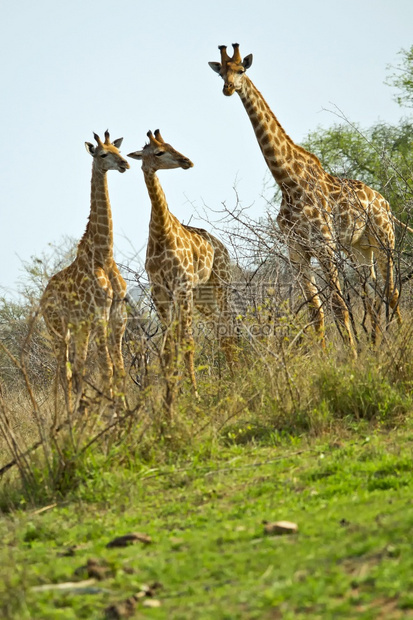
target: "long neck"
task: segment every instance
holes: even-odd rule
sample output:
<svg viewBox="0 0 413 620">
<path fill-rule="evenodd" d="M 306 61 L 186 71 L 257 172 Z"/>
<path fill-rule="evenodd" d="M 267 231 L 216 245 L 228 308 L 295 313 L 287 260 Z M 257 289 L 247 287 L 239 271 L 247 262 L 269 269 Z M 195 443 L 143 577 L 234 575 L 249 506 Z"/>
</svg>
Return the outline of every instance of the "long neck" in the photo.
<svg viewBox="0 0 413 620">
<path fill-rule="evenodd" d="M 237 91 L 243 103 L 251 122 L 265 160 L 274 178 L 281 188 L 295 186 L 301 182 L 305 171 L 310 165 L 313 170 L 315 164 L 321 167 L 318 158 L 293 142 L 278 121 L 261 94 L 249 78 L 245 75 L 242 90 Z"/>
<path fill-rule="evenodd" d="M 107 182 L 107 175 L 105 171 L 101 171 L 93 164 L 92 170 L 91 191 L 91 205 L 89 218 L 86 230 L 79 244 L 78 253 L 85 252 L 89 255 L 93 253 L 93 263 L 104 264 L 113 259 L 113 227 L 111 210 Z"/>
<path fill-rule="evenodd" d="M 143 168 L 144 177 L 151 202 L 152 207 L 151 211 L 150 226 L 150 237 L 154 236 L 158 238 L 164 237 L 171 229 L 174 217 L 169 210 L 165 194 L 160 183 L 158 176 L 154 170 Z"/>
</svg>

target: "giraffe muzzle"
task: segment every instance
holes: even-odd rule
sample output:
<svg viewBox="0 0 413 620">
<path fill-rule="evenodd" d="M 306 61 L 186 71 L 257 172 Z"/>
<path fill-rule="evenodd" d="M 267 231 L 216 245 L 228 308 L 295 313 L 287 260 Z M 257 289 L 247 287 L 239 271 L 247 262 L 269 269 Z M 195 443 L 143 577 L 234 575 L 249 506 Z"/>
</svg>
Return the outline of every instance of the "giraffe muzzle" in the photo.
<svg viewBox="0 0 413 620">
<path fill-rule="evenodd" d="M 235 89 L 234 84 L 232 83 L 225 83 L 223 89 L 223 94 L 226 96 L 230 96 L 234 93 Z"/>
<path fill-rule="evenodd" d="M 194 165 L 191 160 L 187 159 L 182 159 L 180 162 L 181 167 L 184 169 L 188 169 L 194 166 Z"/>
</svg>

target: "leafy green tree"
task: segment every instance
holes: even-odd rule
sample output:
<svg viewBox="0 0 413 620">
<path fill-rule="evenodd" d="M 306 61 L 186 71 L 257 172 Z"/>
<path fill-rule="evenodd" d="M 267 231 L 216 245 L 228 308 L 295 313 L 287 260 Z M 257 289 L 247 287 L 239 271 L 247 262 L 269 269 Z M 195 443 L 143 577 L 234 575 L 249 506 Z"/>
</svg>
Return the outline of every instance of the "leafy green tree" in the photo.
<svg viewBox="0 0 413 620">
<path fill-rule="evenodd" d="M 395 100 L 402 106 L 409 107 L 413 107 L 413 44 L 409 50 L 402 49 L 399 53 L 402 58 L 401 62 L 395 67 L 389 66 L 388 68 L 396 71 L 387 77 L 386 84 L 397 88 L 400 92 L 395 96 Z"/>
<path fill-rule="evenodd" d="M 387 198 L 395 215 L 405 221 L 412 221 L 413 214 L 413 119 L 404 117 L 397 125 L 378 123 L 364 131 L 357 125 L 352 125 L 343 118 L 343 123 L 337 124 L 327 129 L 320 128 L 309 134 L 303 144 L 304 147 L 318 156 L 326 170 L 337 176 L 359 179 L 380 192 Z M 395 98 L 399 105 L 413 108 L 413 46 L 408 50 L 401 49 L 400 54 L 403 60 L 395 67 L 389 67 L 393 72 L 387 77 L 386 84 L 398 88 L 399 92 Z"/>
<path fill-rule="evenodd" d="M 358 126 L 346 124 L 338 124 L 326 129 L 321 128 L 309 134 L 302 146 L 316 154 L 321 161 L 324 168 L 333 175 L 361 180 L 381 193 L 389 202 L 394 213 L 402 219 L 407 219 L 412 206 L 413 190 L 413 123 L 408 120 L 404 120 L 395 126 L 379 123 L 364 132 Z"/>
</svg>

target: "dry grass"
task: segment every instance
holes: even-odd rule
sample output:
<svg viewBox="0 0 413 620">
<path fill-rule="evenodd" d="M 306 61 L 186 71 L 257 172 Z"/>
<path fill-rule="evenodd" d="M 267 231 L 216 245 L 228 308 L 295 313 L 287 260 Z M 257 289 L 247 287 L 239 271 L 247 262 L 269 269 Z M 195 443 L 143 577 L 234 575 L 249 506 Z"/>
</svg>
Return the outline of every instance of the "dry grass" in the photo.
<svg viewBox="0 0 413 620">
<path fill-rule="evenodd" d="M 181 360 L 176 369 L 180 387 L 173 405 L 173 420 L 165 420 L 164 397 L 168 379 L 162 374 L 159 353 L 160 336 L 136 343 L 133 350 L 129 341 L 129 376 L 126 386 L 123 406 L 103 399 L 96 384 L 89 378 L 77 410 L 68 413 L 60 386 L 53 380 L 45 387 L 33 385 L 21 361 L 16 362 L 20 381 L 4 386 L 0 402 L 0 471 L 8 489 L 7 501 L 13 505 L 16 495 L 34 503 L 62 497 L 76 487 L 78 477 L 86 475 L 90 454 L 102 460 L 126 459 L 163 462 L 169 459 L 180 459 L 200 445 L 213 441 L 241 444 L 253 442 L 276 443 L 284 437 L 315 436 L 333 432 L 337 437 L 358 424 L 367 423 L 391 428 L 400 424 L 411 409 L 411 387 L 413 379 L 411 310 L 404 309 L 405 324 L 400 330 L 394 325 L 384 332 L 380 343 L 373 350 L 363 329 L 359 331 L 359 356 L 355 361 L 345 347 L 331 318 L 327 330 L 328 349 L 323 351 L 315 335 L 306 323 L 305 310 L 296 315 L 290 312 L 287 304 L 274 314 L 271 304 L 262 304 L 243 319 L 238 338 L 238 366 L 232 376 L 224 361 L 222 353 L 211 335 L 201 330 L 197 335 L 196 361 L 201 400 L 195 400 Z M 353 317 L 360 324 L 363 310 L 360 306 Z M 14 464 L 4 472 L 1 468 L 10 463 Z M 262 325 L 270 328 L 263 332 Z"/>
</svg>

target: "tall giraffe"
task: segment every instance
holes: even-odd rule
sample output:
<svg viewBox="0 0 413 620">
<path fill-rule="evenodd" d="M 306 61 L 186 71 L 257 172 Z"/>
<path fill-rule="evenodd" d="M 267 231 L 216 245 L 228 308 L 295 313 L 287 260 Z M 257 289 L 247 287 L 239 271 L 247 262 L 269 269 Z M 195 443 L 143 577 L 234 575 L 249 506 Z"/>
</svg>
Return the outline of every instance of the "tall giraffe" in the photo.
<svg viewBox="0 0 413 620">
<path fill-rule="evenodd" d="M 71 404 L 72 376 L 78 390 L 84 373 L 89 343 L 92 336 L 96 342 L 104 392 L 111 399 L 114 387 L 121 391 L 125 374 L 121 346 L 123 334 L 126 326 L 126 311 L 124 305 L 126 284 L 113 258 L 113 224 L 107 184 L 107 170 L 117 170 L 122 173 L 130 168 L 129 163 L 120 155 L 119 150 L 123 137 L 112 142 L 106 130 L 104 143 L 95 133 L 96 146 L 86 141 L 86 149 L 93 159 L 92 169 L 90 214 L 85 233 L 79 243 L 75 260 L 67 267 L 53 276 L 46 287 L 41 302 L 43 316 L 54 343 L 62 381 L 67 391 L 67 397 Z"/>
<path fill-rule="evenodd" d="M 151 285 L 151 294 L 160 319 L 166 329 L 166 338 L 164 352 L 165 369 L 169 367 L 175 337 L 184 347 L 187 367 L 194 390 L 197 395 L 197 386 L 194 368 L 194 343 L 192 330 L 193 312 L 194 306 L 205 316 L 214 322 L 218 334 L 231 330 L 231 313 L 229 295 L 229 285 L 231 278 L 230 258 L 226 247 L 216 238 L 205 230 L 182 224 L 169 210 L 165 195 L 156 172 L 161 169 L 190 168 L 194 165 L 190 160 L 164 141 L 158 129 L 152 134 L 151 130 L 147 134 L 149 141 L 142 150 L 131 153 L 127 156 L 142 161 L 142 168 L 152 207 L 149 229 L 149 235 L 145 265 Z M 233 353 L 231 342 L 231 333 L 222 336 L 222 345 L 229 364 L 232 365 Z M 178 332 L 175 336 L 173 326 L 175 321 Z"/>
<path fill-rule="evenodd" d="M 380 299 L 374 304 L 366 283 L 370 278 L 375 290 L 376 278 L 373 260 L 374 256 L 384 280 L 384 294 L 399 324 L 402 320 L 398 304 L 399 294 L 393 279 L 394 222 L 399 222 L 392 214 L 388 202 L 376 191 L 359 181 L 337 178 L 326 172 L 317 157 L 294 143 L 284 130 L 259 91 L 246 74 L 252 63 L 252 53 L 242 60 L 238 44 L 233 44 L 233 57 L 227 55 L 226 46 L 219 46 L 222 62 L 209 62 L 210 67 L 224 79 L 223 95 L 230 96 L 235 92 L 239 95 L 249 117 L 264 158 L 282 193 L 282 200 L 277 222 L 286 239 L 291 263 L 296 270 L 310 308 L 311 319 L 325 347 L 324 330 L 324 313 L 311 262 L 312 257 L 317 258 L 332 292 L 332 305 L 338 325 L 342 327 L 345 339 L 355 353 L 354 339 L 351 331 L 348 311 L 342 295 L 335 257 L 337 250 L 344 250 L 355 265 L 359 265 L 364 274 L 364 290 L 373 329 L 372 337 L 374 341 L 379 328 L 378 317 Z"/>
</svg>

